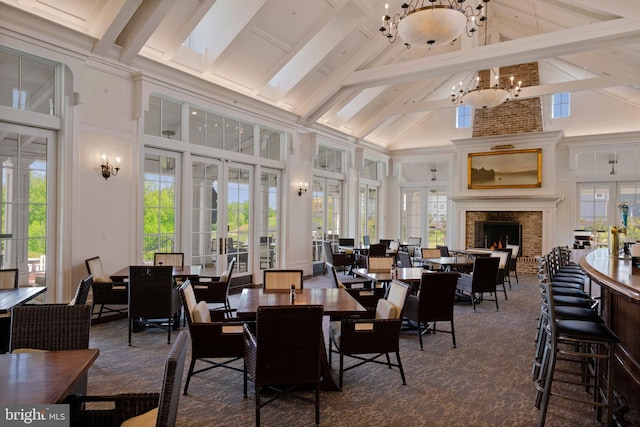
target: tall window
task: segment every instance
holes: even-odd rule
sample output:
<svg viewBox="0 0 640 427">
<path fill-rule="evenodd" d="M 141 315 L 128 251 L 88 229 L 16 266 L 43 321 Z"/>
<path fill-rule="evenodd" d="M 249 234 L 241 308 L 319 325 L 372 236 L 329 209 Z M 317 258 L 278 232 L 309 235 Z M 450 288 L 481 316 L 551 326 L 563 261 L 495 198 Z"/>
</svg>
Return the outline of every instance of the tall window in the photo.
<svg viewBox="0 0 640 427">
<path fill-rule="evenodd" d="M 179 248 L 177 242 L 177 211 L 176 206 L 178 206 L 176 190 L 177 188 L 176 177 L 180 175 L 175 172 L 179 163 L 173 155 L 162 154 L 154 151 L 145 152 L 144 173 L 144 206 L 143 261 L 152 263 L 155 252 L 176 252 Z"/>
<path fill-rule="evenodd" d="M 378 189 L 377 186 L 369 185 L 365 184 L 360 186 L 359 198 L 360 208 L 360 228 L 362 235 L 369 235 L 371 240 L 374 241 L 378 239 L 377 228 L 378 193 Z"/>
<path fill-rule="evenodd" d="M 314 177 L 312 185 L 312 223 L 313 253 L 313 262 L 323 261 L 322 246 L 322 241 L 326 240 L 332 243 L 336 248 L 341 231 L 342 180 L 319 177 Z"/>
<path fill-rule="evenodd" d="M 578 189 L 579 199 L 579 227 L 584 230 L 597 232 L 598 231 L 606 231 L 609 224 L 608 214 L 610 197 L 608 184 L 580 184 Z"/>
<path fill-rule="evenodd" d="M 434 247 L 437 245 L 446 245 L 447 203 L 447 196 L 445 191 L 441 190 L 429 189 L 427 195 L 427 209 L 428 231 L 428 236 L 427 240 L 430 247 Z"/>
<path fill-rule="evenodd" d="M 560 93 L 552 95 L 552 118 L 570 117 L 570 93 Z"/>
<path fill-rule="evenodd" d="M 402 191 L 402 206 L 401 219 L 402 223 L 401 240 L 405 242 L 407 241 L 409 237 L 421 237 L 423 236 L 421 224 L 421 208 L 422 194 L 423 190 L 419 188 L 404 188 Z"/>
<path fill-rule="evenodd" d="M 471 107 L 465 105 L 463 106 L 458 106 L 456 109 L 456 128 L 467 128 L 471 127 Z"/>
<path fill-rule="evenodd" d="M 260 269 L 265 269 L 277 267 L 277 246 L 278 242 L 277 238 L 279 229 L 278 214 L 278 203 L 279 173 L 276 171 L 263 170 L 261 174 L 261 185 L 260 189 L 262 197 L 261 198 L 260 214 L 258 218 L 260 222 L 260 240 L 259 245 Z"/>
</svg>

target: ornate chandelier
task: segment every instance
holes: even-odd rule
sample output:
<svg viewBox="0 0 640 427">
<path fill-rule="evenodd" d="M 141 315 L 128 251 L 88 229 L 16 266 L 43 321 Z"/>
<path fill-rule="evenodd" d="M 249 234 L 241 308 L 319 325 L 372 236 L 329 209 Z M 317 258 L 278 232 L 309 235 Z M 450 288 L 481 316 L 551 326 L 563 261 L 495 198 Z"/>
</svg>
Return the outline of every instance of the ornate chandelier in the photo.
<svg viewBox="0 0 640 427">
<path fill-rule="evenodd" d="M 389 4 L 385 5 L 385 14 L 382 18 L 382 24 L 379 30 L 392 44 L 399 36 L 403 40 L 406 47 L 417 46 L 429 47 L 454 42 L 464 30 L 468 37 L 472 37 L 479 27 L 487 21 L 486 5 L 490 0 L 473 0 L 478 4 L 474 7 L 470 5 L 463 7 L 464 0 L 412 0 L 401 5 L 402 11 L 391 16 L 389 12 Z"/>
<path fill-rule="evenodd" d="M 465 87 L 461 81 L 456 91 L 455 85 L 452 89 L 451 100 L 456 105 L 464 104 L 476 109 L 483 109 L 495 107 L 507 101 L 516 99 L 520 94 L 522 82 L 514 83 L 514 76 L 510 77 L 510 85 L 505 87 L 499 85 L 499 75 L 492 69 L 489 71 L 495 76 L 495 84 L 481 89 L 480 82 L 480 76 L 476 73 Z M 475 87 L 471 87 L 475 80 Z"/>
</svg>

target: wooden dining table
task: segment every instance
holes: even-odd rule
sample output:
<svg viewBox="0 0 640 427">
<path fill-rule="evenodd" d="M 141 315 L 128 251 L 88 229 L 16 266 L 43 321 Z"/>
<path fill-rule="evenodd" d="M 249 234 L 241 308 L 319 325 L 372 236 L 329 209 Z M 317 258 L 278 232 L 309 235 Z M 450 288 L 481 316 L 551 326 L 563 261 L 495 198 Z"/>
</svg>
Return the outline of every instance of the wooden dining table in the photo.
<svg viewBox="0 0 640 427">
<path fill-rule="evenodd" d="M 420 282 L 423 273 L 429 271 L 419 267 L 407 267 L 403 268 L 396 268 L 392 275 L 391 270 L 370 270 L 366 268 L 362 268 L 354 269 L 353 272 L 357 276 L 365 278 L 375 283 L 390 283 L 394 278 L 405 283 L 412 284 Z"/>
<path fill-rule="evenodd" d="M 455 269 L 459 271 L 468 271 L 473 268 L 474 260 L 471 258 L 460 256 L 455 256 L 451 257 L 422 258 L 417 259 L 427 265 L 438 266 L 442 269 L 447 270 Z"/>
<path fill-rule="evenodd" d="M 12 354 L 0 354 L 0 403 L 7 404 L 51 404 L 62 403 L 72 392 L 76 383 L 88 370 L 99 355 L 99 349 L 74 350 Z"/>
<path fill-rule="evenodd" d="M 338 318 L 364 315 L 368 312 L 362 305 L 343 289 L 333 288 L 314 288 L 296 290 L 295 305 L 322 305 L 324 314 L 330 316 L 334 319 Z M 258 306 L 290 305 L 290 291 L 279 289 L 245 288 L 242 292 L 236 314 L 240 318 L 255 319 Z M 321 372 L 322 378 L 320 386 L 323 391 L 340 391 L 338 385 L 332 377 L 326 349 L 321 356 Z M 322 338 L 322 349 L 326 348 L 323 333 Z"/>
<path fill-rule="evenodd" d="M 188 278 L 191 279 L 199 277 L 201 270 L 201 265 L 185 265 L 181 267 L 179 266 L 173 266 L 172 274 L 174 278 L 179 277 L 186 279 Z M 125 266 L 110 276 L 110 279 L 114 282 L 123 282 L 127 280 L 129 276 L 129 266 Z"/>
</svg>

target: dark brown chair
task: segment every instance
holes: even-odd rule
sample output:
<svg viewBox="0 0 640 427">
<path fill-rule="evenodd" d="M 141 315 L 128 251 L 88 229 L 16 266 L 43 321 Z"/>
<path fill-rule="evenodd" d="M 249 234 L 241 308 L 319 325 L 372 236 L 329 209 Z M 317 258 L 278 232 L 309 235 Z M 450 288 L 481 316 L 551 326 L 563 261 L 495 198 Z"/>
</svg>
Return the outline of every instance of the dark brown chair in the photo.
<svg viewBox="0 0 640 427">
<path fill-rule="evenodd" d="M 451 256 L 449 251 L 448 246 L 444 245 L 437 245 L 436 247 L 440 252 L 440 256 L 443 257 L 449 257 Z"/>
<path fill-rule="evenodd" d="M 326 266 L 330 273 L 330 279 L 333 287 L 338 288 L 344 288 L 349 289 L 355 285 L 359 285 L 365 288 L 371 288 L 371 281 L 367 279 L 360 277 L 349 277 L 347 276 L 339 277 L 335 268 L 332 264 L 326 262 Z"/>
<path fill-rule="evenodd" d="M 409 253 L 401 251 L 399 251 L 397 255 L 397 260 L 399 264 L 400 267 L 404 268 L 408 268 L 413 267 L 412 259 Z"/>
<path fill-rule="evenodd" d="M 180 308 L 180 301 L 178 289 L 174 284 L 172 274 L 172 266 L 129 266 L 129 321 L 128 342 L 131 346 L 131 337 L 135 322 L 139 326 L 163 327 L 167 329 L 168 344 L 170 342 L 171 330 L 179 327 L 178 315 Z"/>
<path fill-rule="evenodd" d="M 516 280 L 516 283 L 519 283 L 518 279 L 517 270 L 517 261 L 519 256 L 520 250 L 520 245 L 514 245 L 508 244 L 506 247 L 512 251 L 509 269 L 509 277 L 511 276 L 511 273 L 513 273 Z M 509 283 L 510 283 L 510 279 L 509 278 Z"/>
<path fill-rule="evenodd" d="M 291 269 L 270 269 L 263 271 L 263 289 L 291 289 L 291 286 L 295 286 L 295 289 L 303 289 L 303 270 Z"/>
<path fill-rule="evenodd" d="M 375 319 L 347 319 L 331 322 L 330 326 L 329 363 L 334 352 L 340 354 L 339 381 L 339 388 L 342 388 L 343 373 L 369 362 L 399 368 L 403 384 L 406 384 L 399 351 L 399 337 L 402 324 L 403 312 L 408 290 L 407 284 L 394 280 L 390 286 L 386 298 L 380 299 L 377 304 Z M 347 367 L 344 367 L 344 359 L 345 355 L 359 361 Z M 388 353 L 395 353 L 397 362 L 392 364 Z M 387 361 L 376 360 L 384 355 Z"/>
<path fill-rule="evenodd" d="M 217 304 L 221 305 L 217 309 L 225 313 L 227 317 L 231 317 L 231 313 L 234 311 L 231 307 L 229 300 L 229 289 L 236 262 L 235 257 L 229 262 L 227 270 L 222 276 L 199 276 L 197 282 L 193 282 L 192 284 L 197 301 L 204 301 L 208 304 Z"/>
<path fill-rule="evenodd" d="M 444 272 L 426 272 L 422 274 L 418 295 L 408 295 L 404 313 L 405 320 L 410 324 L 414 324 L 418 331 L 420 349 L 423 350 L 423 342 L 422 335 L 428 332 L 444 332 L 452 334 L 453 347 L 456 347 L 455 331 L 453 318 L 454 314 L 454 305 L 456 288 L 458 277 L 458 273 Z M 451 326 L 450 330 L 441 330 L 436 328 L 436 322 L 441 322 L 443 321 L 449 321 Z"/>
<path fill-rule="evenodd" d="M 475 304 L 489 298 L 484 297 L 485 293 L 493 294 L 496 306 L 496 310 L 499 310 L 496 292 L 496 287 L 499 265 L 499 258 L 493 257 L 474 257 L 473 274 L 464 273 L 460 274 L 457 284 L 457 291 L 459 295 L 464 295 L 470 298 L 474 313 L 475 311 Z"/>
<path fill-rule="evenodd" d="M 180 388 L 182 380 L 187 350 L 188 334 L 184 330 L 178 336 L 170 351 L 165 363 L 163 381 L 160 393 L 132 393 L 107 396 L 76 396 L 72 404 L 72 425 L 87 427 L 96 426 L 121 426 L 128 427 L 153 425 L 159 427 L 168 427 L 175 426 L 179 404 Z M 98 409 L 90 408 L 92 402 L 100 402 L 101 407 L 108 402 L 115 407 L 107 409 Z"/>
<path fill-rule="evenodd" d="M 15 353 L 88 349 L 90 340 L 91 310 L 90 305 L 45 304 L 29 304 L 14 307 L 12 311 L 10 343 L 10 350 Z M 87 375 L 85 374 L 77 382 L 73 390 L 74 393 L 87 394 Z"/>
<path fill-rule="evenodd" d="M 85 305 L 87 302 L 89 292 L 92 286 L 93 280 L 93 275 L 88 275 L 80 281 L 75 294 L 73 298 L 68 305 Z"/>
<path fill-rule="evenodd" d="M 85 260 L 87 272 L 93 276 L 92 285 L 92 313 L 94 313 L 96 306 L 99 306 L 98 319 L 102 317 L 103 313 L 108 313 L 116 315 L 122 315 L 127 313 L 128 303 L 128 296 L 127 283 L 119 282 L 113 282 L 104 272 L 101 262 L 100 257 L 96 256 Z"/>
<path fill-rule="evenodd" d="M 350 271 L 353 267 L 355 262 L 355 258 L 354 254 L 334 253 L 332 249 L 331 243 L 328 241 L 323 241 L 323 248 L 325 255 L 326 262 L 332 265 L 336 268 L 341 268 L 345 271 Z M 325 271 L 326 274 L 326 268 Z"/>
<path fill-rule="evenodd" d="M 490 256 L 495 257 L 499 259 L 499 267 L 498 271 L 496 284 L 497 288 L 501 286 L 506 300 L 508 299 L 506 290 L 507 282 L 510 288 L 510 282 L 508 279 L 509 273 L 509 269 L 511 254 L 511 249 L 495 249 Z"/>
<path fill-rule="evenodd" d="M 387 246 L 388 248 L 387 244 L 381 243 L 377 243 L 379 244 L 371 244 L 369 248 L 369 253 L 367 254 L 371 257 L 382 257 L 386 256 Z"/>
<path fill-rule="evenodd" d="M 222 321 L 223 313 L 217 310 L 209 310 L 205 301 L 197 302 L 192 285 L 188 279 L 180 286 L 180 293 L 192 343 L 191 360 L 184 389 L 184 393 L 186 396 L 192 376 L 219 367 L 241 372 L 245 370 L 230 364 L 244 357 L 243 328 L 243 322 L 235 321 Z M 195 370 L 196 360 L 205 363 L 205 367 Z M 211 359 L 227 359 L 219 363 Z M 216 319 L 220 321 L 212 321 L 212 315 Z"/>
<path fill-rule="evenodd" d="M 284 395 L 292 396 L 309 403 L 313 403 L 315 407 L 315 423 L 320 424 L 320 404 L 319 397 L 321 373 L 320 368 L 320 351 L 326 351 L 322 347 L 322 327 L 323 307 L 319 305 L 289 305 L 285 306 L 262 306 L 257 308 L 256 327 L 255 333 L 246 323 L 244 327 L 245 359 L 244 394 L 247 398 L 247 380 L 251 380 L 255 387 L 256 426 L 260 427 L 260 408 L 278 398 Z M 299 394 L 294 394 L 296 386 L 313 386 L 314 400 Z M 269 400 L 262 402 L 261 391 L 265 386 L 278 392 L 277 396 L 271 396 Z"/>
</svg>

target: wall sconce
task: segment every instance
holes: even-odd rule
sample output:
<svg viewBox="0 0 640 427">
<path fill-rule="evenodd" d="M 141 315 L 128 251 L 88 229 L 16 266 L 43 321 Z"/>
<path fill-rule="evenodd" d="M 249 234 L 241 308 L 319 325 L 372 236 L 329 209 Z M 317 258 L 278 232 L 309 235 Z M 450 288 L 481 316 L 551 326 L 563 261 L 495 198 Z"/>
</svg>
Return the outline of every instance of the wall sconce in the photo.
<svg viewBox="0 0 640 427">
<path fill-rule="evenodd" d="M 436 181 L 437 179 L 437 169 L 434 167 L 433 166 L 430 170 L 431 174 L 431 181 Z"/>
<path fill-rule="evenodd" d="M 611 166 L 610 175 L 614 175 L 616 174 L 615 165 L 616 163 L 617 165 L 617 161 L 614 157 L 612 160 L 611 158 L 608 162 Z"/>
<path fill-rule="evenodd" d="M 117 157 L 116 160 L 117 165 L 115 166 L 109 163 L 109 160 L 104 153 L 102 156 L 102 163 L 100 166 L 102 175 L 107 181 L 109 177 L 117 175 L 120 169 L 119 165 L 120 163 L 120 157 Z"/>
<path fill-rule="evenodd" d="M 302 196 L 302 195 L 307 193 L 308 189 L 308 183 L 306 183 L 300 182 L 299 185 L 298 192 L 297 190 L 298 196 Z"/>
</svg>

